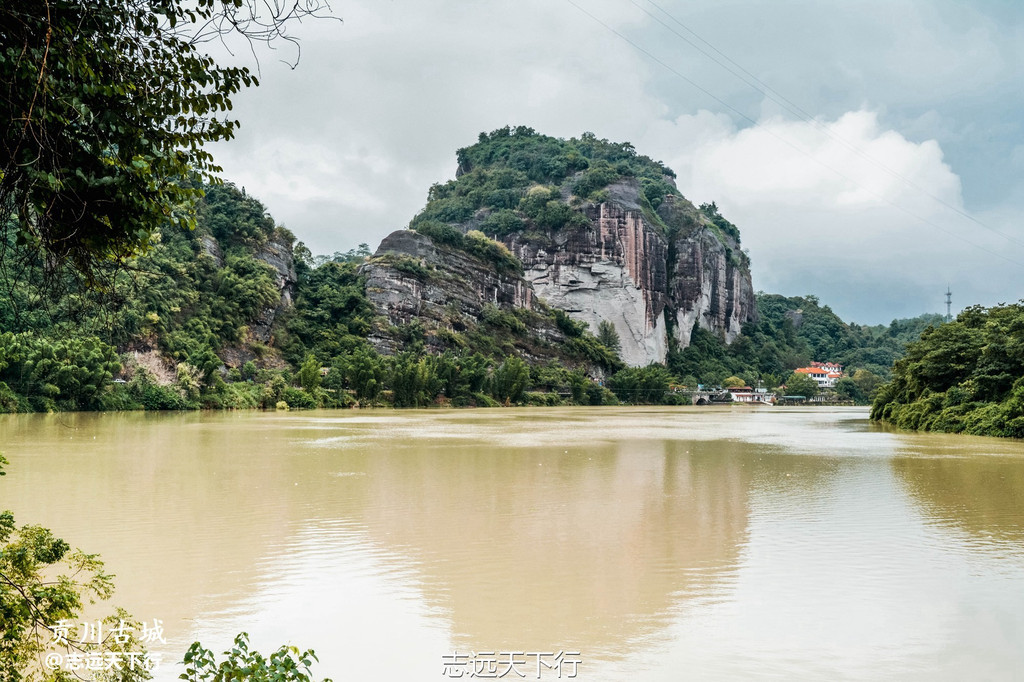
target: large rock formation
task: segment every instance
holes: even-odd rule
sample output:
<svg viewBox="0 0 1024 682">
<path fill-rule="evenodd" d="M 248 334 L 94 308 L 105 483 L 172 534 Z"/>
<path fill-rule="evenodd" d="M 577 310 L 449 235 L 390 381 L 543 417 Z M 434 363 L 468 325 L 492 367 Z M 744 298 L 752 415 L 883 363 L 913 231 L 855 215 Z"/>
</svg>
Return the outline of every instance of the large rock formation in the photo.
<svg viewBox="0 0 1024 682">
<path fill-rule="evenodd" d="M 369 340 L 380 353 L 393 354 L 401 349 L 407 340 L 403 337 L 411 326 L 424 333 L 424 341 L 437 350 L 465 344 L 465 334 L 470 333 L 480 324 L 490 324 L 492 329 L 505 327 L 499 335 L 505 349 L 534 361 L 542 361 L 560 356 L 558 345 L 564 343 L 565 337 L 538 301 L 531 285 L 516 272 L 500 272 L 489 262 L 457 248 L 436 244 L 427 236 L 408 230 L 399 230 L 386 237 L 370 260 L 359 268 L 366 281 L 366 294 L 379 315 L 378 323 L 369 334 Z M 518 311 L 518 316 L 501 315 L 510 311 Z"/>
<path fill-rule="evenodd" d="M 566 311 L 575 319 L 586 322 L 595 334 L 602 319 L 613 323 L 620 337 L 622 360 L 631 365 L 645 365 L 653 361 L 664 361 L 667 349 L 667 339 L 664 315 L 666 301 L 668 244 L 662 236 L 645 223 L 634 191 L 623 193 L 621 184 L 612 187 L 616 199 L 585 208 L 590 224 L 585 227 L 569 228 L 548 232 L 546 241 L 518 234 L 510 236 L 506 242 L 523 264 L 525 278 L 548 304 Z"/>
<path fill-rule="evenodd" d="M 668 292 L 675 338 L 680 348 L 688 347 L 693 328 L 697 326 L 722 336 L 730 344 L 740 333 L 743 325 L 758 318 L 748 259 L 736 239 L 725 233 L 687 200 L 679 196 L 668 195 L 657 212 L 672 236 L 672 252 L 669 265 L 670 279 Z"/>
<path fill-rule="evenodd" d="M 670 348 L 688 346 L 693 329 L 698 325 L 730 343 L 757 314 L 747 255 L 739 248 L 739 231 L 711 206 L 697 209 L 676 190 L 671 169 L 648 157 L 638 155 L 630 144 L 609 142 L 589 133 L 567 140 L 549 137 L 525 127 L 507 128 L 481 134 L 476 144 L 458 151 L 457 179 L 431 187 L 426 207 L 410 224 L 421 236 L 398 232 L 386 238 L 377 258 L 408 259 L 368 267 L 370 297 L 380 313 L 394 326 L 424 317 L 443 324 L 441 311 L 451 305 L 471 316 L 485 302 L 511 310 L 532 308 L 534 298 L 569 315 L 597 334 L 602 323 L 611 323 L 618 333 L 621 360 L 635 367 L 666 360 Z M 470 264 L 460 238 L 475 240 L 468 250 L 479 255 L 486 234 L 505 244 L 522 266 L 522 279 L 507 272 L 496 280 L 494 269 L 486 261 Z M 581 336 L 578 327 L 562 316 L 557 319 L 565 334 Z M 409 279 L 417 267 L 432 269 L 429 278 Z M 460 248 L 437 247 L 430 238 Z"/>
<path fill-rule="evenodd" d="M 732 341 L 740 332 L 743 324 L 756 318 L 756 306 L 747 259 L 734 240 L 720 231 L 688 201 L 672 194 L 666 197 L 657 215 L 643 209 L 637 182 L 629 178 L 608 187 L 608 201 L 581 206 L 590 224 L 546 232 L 540 240 L 535 232 L 513 234 L 505 241 L 523 264 L 526 277 L 540 298 L 588 324 L 595 334 L 601 321 L 611 321 L 620 337 L 622 361 L 635 366 L 665 361 L 670 330 L 680 349 L 687 346 L 695 324 Z"/>
</svg>

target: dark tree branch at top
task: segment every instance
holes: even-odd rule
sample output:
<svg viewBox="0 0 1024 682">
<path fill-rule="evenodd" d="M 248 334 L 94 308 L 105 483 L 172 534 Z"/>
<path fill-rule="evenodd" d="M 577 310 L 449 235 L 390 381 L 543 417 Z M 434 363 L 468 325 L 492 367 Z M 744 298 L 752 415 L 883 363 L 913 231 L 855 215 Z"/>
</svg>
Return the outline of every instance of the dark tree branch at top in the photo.
<svg viewBox="0 0 1024 682">
<path fill-rule="evenodd" d="M 252 49 L 257 42 L 273 47 L 283 42 L 297 49 L 290 65 L 299 61 L 298 41 L 288 30 L 295 21 L 330 16 L 324 0 L 24 0 L 0 5 L 0 173 L 0 281 L 15 280 L 28 264 L 43 265 L 48 273 L 77 272 L 92 286 L 102 288 L 108 271 L 147 249 L 155 232 L 163 226 L 194 228 L 193 202 L 201 195 L 200 183 L 215 182 L 220 169 L 204 146 L 208 143 L 232 138 L 239 123 L 229 115 L 232 95 L 259 82 L 247 67 L 222 66 L 199 48 L 204 43 L 241 37 Z"/>
</svg>

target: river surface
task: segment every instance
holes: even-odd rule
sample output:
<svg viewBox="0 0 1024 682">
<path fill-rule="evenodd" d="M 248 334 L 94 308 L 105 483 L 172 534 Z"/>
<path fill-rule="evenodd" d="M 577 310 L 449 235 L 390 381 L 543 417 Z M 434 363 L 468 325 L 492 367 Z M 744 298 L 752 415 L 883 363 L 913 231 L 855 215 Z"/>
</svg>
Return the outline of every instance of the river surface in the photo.
<svg viewBox="0 0 1024 682">
<path fill-rule="evenodd" d="M 0 507 L 14 510 L 18 523 L 42 523 L 75 546 L 101 554 L 117 583 L 113 600 L 144 621 L 162 620 L 167 643 L 150 647 L 165 656 L 156 680 L 176 680 L 184 651 L 196 638 L 219 653 L 242 630 L 265 652 L 287 642 L 318 652 L 317 676 L 345 680 L 445 680 L 514 651 L 527 661 L 502 679 L 538 679 L 537 659 L 554 666 L 562 652 L 562 677 L 590 681 L 733 680 L 999 680 L 1024 679 L 1024 442 L 895 431 L 868 424 L 866 409 L 706 408 L 600 408 L 242 413 L 9 415 L 0 417 L 0 448 L 12 462 L 0 484 Z M 558 680 L 556 668 L 541 667 L 540 679 Z"/>
</svg>

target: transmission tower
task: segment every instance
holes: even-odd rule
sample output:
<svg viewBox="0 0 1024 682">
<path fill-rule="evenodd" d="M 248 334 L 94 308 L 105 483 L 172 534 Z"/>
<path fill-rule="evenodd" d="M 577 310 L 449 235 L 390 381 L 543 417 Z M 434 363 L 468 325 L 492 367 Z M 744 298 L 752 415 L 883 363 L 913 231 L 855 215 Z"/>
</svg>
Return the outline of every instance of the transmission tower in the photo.
<svg viewBox="0 0 1024 682">
<path fill-rule="evenodd" d="M 945 320 L 948 324 L 952 319 L 951 312 L 951 299 L 952 293 L 951 293 L 949 285 L 947 285 L 947 292 L 945 293 L 946 299 L 946 313 Z"/>
</svg>

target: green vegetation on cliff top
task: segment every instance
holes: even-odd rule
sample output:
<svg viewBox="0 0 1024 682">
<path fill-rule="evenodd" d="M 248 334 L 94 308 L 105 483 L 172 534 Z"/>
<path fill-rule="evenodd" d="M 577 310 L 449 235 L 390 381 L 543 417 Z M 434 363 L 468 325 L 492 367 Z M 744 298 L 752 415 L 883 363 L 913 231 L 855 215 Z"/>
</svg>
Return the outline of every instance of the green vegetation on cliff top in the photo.
<svg viewBox="0 0 1024 682">
<path fill-rule="evenodd" d="M 482 132 L 476 145 L 457 150 L 458 170 L 456 179 L 430 187 L 427 206 L 411 222 L 410 227 L 422 232 L 437 234 L 446 225 L 472 225 L 487 235 L 501 237 L 509 234 L 534 230 L 558 230 L 568 226 L 586 224 L 586 218 L 576 210 L 581 201 L 604 201 L 607 197 L 607 185 L 623 179 L 634 179 L 640 185 L 642 206 L 654 225 L 660 223 L 654 212 L 668 194 L 681 195 L 671 182 L 674 172 L 660 162 L 638 154 L 631 144 L 611 142 L 589 133 L 567 140 L 540 134 L 529 127 L 500 128 L 488 134 Z"/>
</svg>

